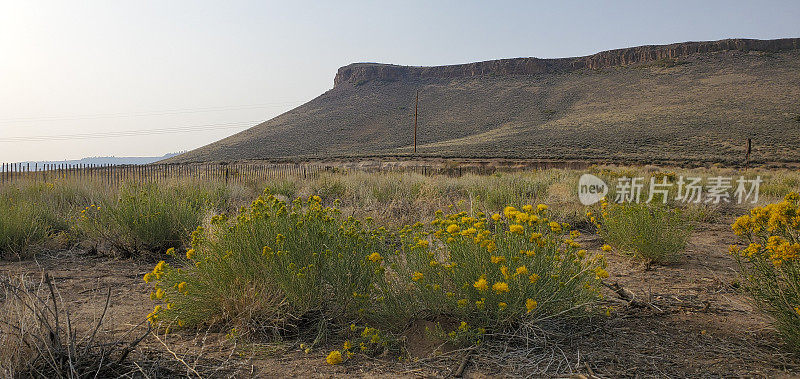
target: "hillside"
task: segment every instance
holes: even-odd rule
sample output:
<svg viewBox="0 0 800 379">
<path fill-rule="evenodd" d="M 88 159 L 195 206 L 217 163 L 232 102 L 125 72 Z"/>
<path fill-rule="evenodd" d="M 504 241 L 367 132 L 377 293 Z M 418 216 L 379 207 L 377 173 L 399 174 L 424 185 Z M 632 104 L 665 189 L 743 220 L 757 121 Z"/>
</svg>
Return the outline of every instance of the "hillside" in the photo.
<svg viewBox="0 0 800 379">
<path fill-rule="evenodd" d="M 743 160 L 747 138 L 753 139 L 753 160 L 760 162 L 799 162 L 800 141 L 800 39 L 760 40 L 735 39 L 710 42 L 693 42 L 612 50 L 584 57 L 553 59 L 517 58 L 439 67 L 413 67 L 367 63 L 352 64 L 338 69 L 333 88 L 311 101 L 248 130 L 168 160 L 170 162 L 374 157 L 378 156 L 407 157 L 413 154 L 414 96 L 419 91 L 418 157 L 613 160 L 648 162 L 716 162 L 733 164 Z"/>
</svg>

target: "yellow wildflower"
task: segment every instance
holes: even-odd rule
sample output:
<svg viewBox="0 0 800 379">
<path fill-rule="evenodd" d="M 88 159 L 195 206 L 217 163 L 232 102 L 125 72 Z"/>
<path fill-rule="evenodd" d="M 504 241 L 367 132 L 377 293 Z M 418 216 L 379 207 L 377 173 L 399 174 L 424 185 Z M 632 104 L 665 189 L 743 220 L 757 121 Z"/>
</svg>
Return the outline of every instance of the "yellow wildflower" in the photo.
<svg viewBox="0 0 800 379">
<path fill-rule="evenodd" d="M 383 258 L 378 252 L 374 252 L 368 256 L 368 259 L 373 262 L 380 262 Z"/>
<path fill-rule="evenodd" d="M 414 272 L 412 275 L 412 280 L 414 281 L 418 281 L 422 279 L 423 279 L 424 275 L 420 272 Z"/>
<path fill-rule="evenodd" d="M 326 362 L 329 364 L 334 365 L 339 364 L 343 362 L 343 358 L 341 352 L 337 350 L 333 350 L 335 351 L 330 352 L 328 356 L 326 358 Z"/>
<path fill-rule="evenodd" d="M 494 291 L 498 294 L 509 292 L 509 287 L 507 283 L 503 282 L 496 282 L 492 287 L 493 291 Z"/>
<path fill-rule="evenodd" d="M 539 277 L 539 275 L 535 273 L 532 273 L 529 277 L 530 284 L 531 283 L 536 283 L 538 281 Z"/>
<path fill-rule="evenodd" d="M 474 287 L 480 291 L 484 291 L 488 289 L 488 283 L 485 277 L 480 277 L 473 285 Z"/>
<path fill-rule="evenodd" d="M 495 264 L 500 264 L 505 262 L 506 260 L 504 256 L 491 256 L 490 261 Z"/>
<path fill-rule="evenodd" d="M 516 268 L 516 275 L 524 275 L 528 273 L 528 270 L 526 266 L 524 265 Z"/>
<path fill-rule="evenodd" d="M 610 245 L 606 244 L 604 244 L 601 248 L 602 251 L 606 252 L 610 252 L 612 249 L 612 247 Z"/>
<path fill-rule="evenodd" d="M 498 307 L 501 309 L 499 310 L 503 310 L 507 307 L 507 303 L 503 302 L 499 302 L 498 305 Z"/>
<path fill-rule="evenodd" d="M 500 220 L 501 219 L 501 215 L 498 213 L 496 213 L 491 216 L 492 220 L 494 220 L 496 222 Z"/>
<path fill-rule="evenodd" d="M 186 258 L 190 260 L 192 260 L 193 259 L 195 254 L 195 250 L 193 249 L 188 249 L 186 253 Z"/>
<path fill-rule="evenodd" d="M 517 224 L 513 224 L 509 226 L 509 231 L 512 233 L 519 234 L 523 234 L 524 230 L 524 227 L 521 225 Z"/>
<path fill-rule="evenodd" d="M 448 233 L 453 234 L 457 233 L 460 229 L 458 225 L 456 224 L 451 224 L 446 229 Z"/>
<path fill-rule="evenodd" d="M 529 313 L 534 310 L 537 306 L 538 304 L 535 300 L 528 298 L 526 301 L 526 305 L 527 313 Z"/>
<path fill-rule="evenodd" d="M 500 267 L 500 270 L 503 275 L 505 279 L 508 279 L 509 275 L 508 274 L 508 267 L 504 265 Z"/>
<path fill-rule="evenodd" d="M 187 290 L 186 291 L 187 283 L 185 282 L 180 282 L 177 287 L 178 291 L 185 294 Z"/>
</svg>

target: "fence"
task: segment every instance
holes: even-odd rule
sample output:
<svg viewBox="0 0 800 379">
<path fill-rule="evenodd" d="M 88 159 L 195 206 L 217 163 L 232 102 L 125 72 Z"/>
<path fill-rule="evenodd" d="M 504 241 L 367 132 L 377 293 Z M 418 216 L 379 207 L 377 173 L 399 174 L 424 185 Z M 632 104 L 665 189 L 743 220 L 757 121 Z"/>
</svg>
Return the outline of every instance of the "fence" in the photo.
<svg viewBox="0 0 800 379">
<path fill-rule="evenodd" d="M 441 175 L 457 177 L 467 174 L 488 175 L 500 172 L 554 168 L 585 169 L 589 164 L 585 162 L 564 162 L 530 161 L 515 164 L 511 166 L 497 166 L 482 164 L 455 164 L 451 163 L 437 164 L 402 163 L 398 162 L 388 163 L 375 162 L 371 166 L 357 163 L 278 163 L 262 162 L 248 163 L 244 162 L 228 163 L 176 164 L 125 165 L 81 164 L 35 164 L 3 163 L 0 167 L 0 185 L 12 183 L 16 181 L 50 181 L 56 179 L 94 180 L 116 185 L 126 182 L 149 182 L 153 181 L 194 179 L 230 183 L 250 182 L 289 177 L 312 178 L 323 172 L 409 172 L 428 176 Z"/>
<path fill-rule="evenodd" d="M 59 179 L 93 180 L 115 185 L 127 182 L 150 182 L 168 180 L 194 179 L 230 183 L 240 183 L 244 181 L 253 181 L 292 176 L 304 178 L 314 177 L 323 171 L 334 171 L 331 167 L 315 164 L 267 163 L 202 164 L 159 164 L 137 165 L 53 164 L 31 164 L 3 163 L 0 169 L 0 184 L 8 184 L 19 181 L 48 181 Z"/>
</svg>

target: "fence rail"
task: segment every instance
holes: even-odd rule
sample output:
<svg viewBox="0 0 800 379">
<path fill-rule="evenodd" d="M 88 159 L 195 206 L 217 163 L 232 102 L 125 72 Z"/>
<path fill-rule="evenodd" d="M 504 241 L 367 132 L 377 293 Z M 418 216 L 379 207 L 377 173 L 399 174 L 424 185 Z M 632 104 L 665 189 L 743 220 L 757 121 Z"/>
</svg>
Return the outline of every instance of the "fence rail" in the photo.
<svg viewBox="0 0 800 379">
<path fill-rule="evenodd" d="M 33 164 L 3 163 L 0 169 L 0 184 L 8 184 L 20 181 L 50 181 L 56 179 L 94 180 L 116 185 L 126 182 L 152 182 L 166 180 L 194 179 L 232 183 L 293 176 L 306 178 L 315 176 L 324 171 L 334 171 L 332 167 L 317 164 L 265 163 L 203 164 L 157 164 L 135 165 L 85 164 Z"/>
<path fill-rule="evenodd" d="M 150 182 L 154 181 L 194 179 L 230 183 L 241 183 L 247 181 L 265 181 L 270 179 L 291 177 L 312 178 L 323 172 L 409 172 L 428 176 L 441 175 L 458 177 L 467 174 L 487 175 L 500 172 L 554 168 L 585 168 L 589 166 L 584 162 L 530 162 L 509 167 L 500 167 L 484 165 L 420 164 L 358 165 L 314 163 L 305 163 L 238 162 L 234 163 L 170 164 L 126 165 L 96 164 L 35 164 L 3 163 L 0 167 L 0 185 L 13 183 L 19 181 L 50 181 L 56 179 L 72 179 L 101 181 L 113 186 L 126 182 Z"/>
</svg>

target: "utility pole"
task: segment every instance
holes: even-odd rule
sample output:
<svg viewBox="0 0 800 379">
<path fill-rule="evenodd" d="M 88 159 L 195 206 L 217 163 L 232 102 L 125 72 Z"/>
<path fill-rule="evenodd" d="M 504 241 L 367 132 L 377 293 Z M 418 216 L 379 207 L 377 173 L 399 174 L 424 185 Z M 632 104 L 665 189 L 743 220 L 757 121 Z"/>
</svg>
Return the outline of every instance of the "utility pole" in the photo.
<svg viewBox="0 0 800 379">
<path fill-rule="evenodd" d="M 416 94 L 415 114 L 414 129 L 414 153 L 418 152 L 417 151 L 417 123 L 418 111 L 419 95 L 419 91 L 417 91 Z"/>
</svg>

